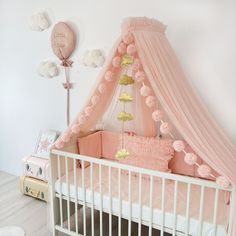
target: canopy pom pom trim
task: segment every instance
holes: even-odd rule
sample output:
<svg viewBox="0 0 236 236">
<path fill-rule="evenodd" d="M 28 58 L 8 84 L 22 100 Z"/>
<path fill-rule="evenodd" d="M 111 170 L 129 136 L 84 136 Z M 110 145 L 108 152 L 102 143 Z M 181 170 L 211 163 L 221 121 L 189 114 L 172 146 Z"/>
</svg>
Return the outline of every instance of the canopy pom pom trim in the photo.
<svg viewBox="0 0 236 236">
<path fill-rule="evenodd" d="M 181 152 L 185 149 L 185 145 L 183 141 L 181 140 L 175 140 L 173 143 L 173 147 L 176 152 Z"/>
<path fill-rule="evenodd" d="M 207 165 L 203 164 L 199 166 L 198 169 L 198 173 L 201 177 L 206 178 L 210 176 L 211 174 L 211 168 Z"/>
<path fill-rule="evenodd" d="M 193 153 L 186 153 L 184 159 L 185 163 L 191 166 L 195 165 L 197 161 L 197 155 L 196 155 Z"/>
<path fill-rule="evenodd" d="M 132 33 L 129 32 L 127 33 L 126 34 L 122 36 L 122 41 L 123 39 L 124 43 L 129 44 L 131 44 L 134 40 Z"/>
</svg>

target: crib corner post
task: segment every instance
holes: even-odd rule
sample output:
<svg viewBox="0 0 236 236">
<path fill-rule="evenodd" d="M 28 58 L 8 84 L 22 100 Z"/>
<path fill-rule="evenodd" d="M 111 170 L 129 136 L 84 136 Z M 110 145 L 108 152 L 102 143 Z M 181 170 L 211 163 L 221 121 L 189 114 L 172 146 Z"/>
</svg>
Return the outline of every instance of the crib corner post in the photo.
<svg viewBox="0 0 236 236">
<path fill-rule="evenodd" d="M 235 235 L 236 231 L 235 219 L 236 215 L 236 186 L 235 184 L 232 188 L 230 200 L 230 206 L 229 223 L 228 232 L 227 236 L 231 236 Z"/>
<path fill-rule="evenodd" d="M 58 177 L 57 174 L 57 156 L 51 153 L 50 156 L 50 176 L 49 181 L 50 199 L 49 205 L 50 209 L 50 232 L 52 229 L 52 235 L 54 236 L 58 236 L 58 232 L 55 228 L 56 225 L 59 220 L 58 204 L 58 200 L 55 195 L 55 183 Z"/>
</svg>

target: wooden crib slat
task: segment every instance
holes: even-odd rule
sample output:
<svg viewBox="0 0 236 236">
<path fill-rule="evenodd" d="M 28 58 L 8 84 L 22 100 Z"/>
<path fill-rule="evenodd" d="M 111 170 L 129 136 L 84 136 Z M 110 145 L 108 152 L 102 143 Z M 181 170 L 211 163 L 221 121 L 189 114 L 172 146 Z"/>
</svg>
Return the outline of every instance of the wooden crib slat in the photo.
<svg viewBox="0 0 236 236">
<path fill-rule="evenodd" d="M 99 164 L 99 184 L 100 200 L 100 235 L 102 236 L 103 234 L 103 201 L 102 186 L 102 166 L 103 165 Z"/>
<path fill-rule="evenodd" d="M 153 216 L 153 176 L 150 176 L 150 195 L 149 195 L 150 197 L 149 202 L 150 200 L 149 204 L 150 212 L 149 229 L 149 236 L 152 236 L 152 232 Z"/>
<path fill-rule="evenodd" d="M 83 232 L 84 236 L 86 236 L 86 195 L 85 180 L 85 172 L 84 174 L 85 168 L 85 164 L 83 160 L 81 161 L 82 173 L 82 181 L 83 197 Z"/>
<path fill-rule="evenodd" d="M 139 215 L 138 230 L 138 236 L 141 236 L 142 220 L 142 173 L 139 173 Z"/>
<path fill-rule="evenodd" d="M 213 223 L 213 236 L 216 236 L 217 234 L 217 222 L 218 206 L 219 194 L 219 190 L 217 189 L 215 189 L 215 195 L 214 204 L 214 208 Z"/>
<path fill-rule="evenodd" d="M 70 219 L 70 185 L 68 177 L 68 159 L 69 158 L 65 157 L 65 165 L 66 179 L 67 195 L 67 216 L 68 228 L 69 232 L 71 230 Z"/>
<path fill-rule="evenodd" d="M 93 164 L 91 161 L 90 166 L 90 178 L 91 194 L 91 198 L 92 202 L 91 207 L 91 235 L 94 236 L 94 189 L 93 174 Z"/>
<path fill-rule="evenodd" d="M 118 191 L 119 205 L 118 220 L 118 236 L 121 236 L 121 220 L 122 208 L 121 193 L 121 170 L 119 167 L 118 172 Z"/>
<path fill-rule="evenodd" d="M 161 208 L 162 216 L 161 231 L 161 236 L 164 236 L 164 232 L 165 218 L 165 184 L 166 186 L 165 181 L 166 183 L 165 178 L 162 178 L 162 193 Z"/>
<path fill-rule="evenodd" d="M 188 236 L 189 234 L 189 223 L 190 219 L 189 216 L 190 206 L 191 190 L 191 185 L 192 184 L 188 183 L 187 188 L 187 195 L 186 210 L 186 219 L 187 221 L 185 231 L 185 236 Z"/>
<path fill-rule="evenodd" d="M 174 190 L 174 204 L 173 219 L 173 228 L 172 235 L 174 236 L 176 235 L 176 231 L 177 215 L 177 206 L 178 190 L 178 181 L 175 181 Z"/>
<path fill-rule="evenodd" d="M 61 159 L 59 155 L 57 155 L 57 161 L 58 167 L 57 165 L 58 171 L 58 178 L 60 186 L 59 189 L 60 187 L 59 194 L 59 206 L 60 218 L 60 223 L 62 228 L 63 226 L 63 215 L 62 200 L 62 187 L 61 172 L 61 165 L 60 161 Z"/>
<path fill-rule="evenodd" d="M 132 187 L 131 176 L 131 171 L 129 171 L 128 174 L 128 198 L 129 210 L 128 225 L 128 236 L 131 236 L 131 227 L 132 211 L 132 203 L 131 199 L 132 201 L 131 191 Z"/>
<path fill-rule="evenodd" d="M 78 191 L 77 180 L 76 163 L 76 159 L 73 159 L 73 166 L 74 180 L 75 196 L 75 232 L 78 233 Z"/>
<path fill-rule="evenodd" d="M 203 218 L 204 202 L 205 186 L 201 186 L 200 202 L 199 218 L 199 234 L 197 235 L 202 236 L 202 230 L 203 222 Z"/>
<path fill-rule="evenodd" d="M 108 176 L 109 180 L 109 236 L 112 236 L 112 181 L 111 177 L 112 179 L 111 172 L 111 168 L 109 165 L 109 172 Z"/>
</svg>

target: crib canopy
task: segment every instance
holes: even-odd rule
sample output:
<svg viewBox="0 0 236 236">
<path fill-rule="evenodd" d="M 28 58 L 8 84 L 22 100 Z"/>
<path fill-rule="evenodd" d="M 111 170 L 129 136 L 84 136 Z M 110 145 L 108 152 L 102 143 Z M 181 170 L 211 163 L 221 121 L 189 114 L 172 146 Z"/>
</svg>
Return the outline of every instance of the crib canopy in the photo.
<svg viewBox="0 0 236 236">
<path fill-rule="evenodd" d="M 157 107 L 147 106 L 147 96 L 140 96 L 140 90 L 144 85 L 152 89 L 149 91 L 143 91 L 143 93 L 148 93 L 149 97 L 156 97 L 158 101 L 158 108 L 165 112 L 165 120 L 174 127 L 174 131 L 175 137 L 182 137 L 202 159 L 219 173 L 227 177 L 232 184 L 236 185 L 236 148 L 226 135 L 221 127 L 219 126 L 188 82 L 182 70 L 174 52 L 169 43 L 165 35 L 166 26 L 157 20 L 144 17 L 128 18 L 123 20 L 121 36 L 114 45 L 98 77 L 97 83 L 84 107 L 75 120 L 68 128 L 59 141 L 59 146 L 68 141 L 73 133 L 80 136 L 85 135 L 97 128 L 116 130 L 120 130 L 120 125 L 117 121 L 116 116 L 119 109 L 118 96 L 120 93 L 120 87 L 118 83 L 119 78 L 124 72 L 135 78 L 134 85 L 126 90 L 131 94 L 135 102 L 130 105 L 128 109 L 134 116 L 134 120 L 126 128 L 128 130 L 144 136 L 155 136 L 158 134 L 157 123 L 153 119 L 153 113 Z M 133 71 L 145 73 L 145 78 L 140 80 L 138 76 L 121 65 L 123 60 L 129 60 L 130 58 L 123 59 L 127 49 L 130 44 L 136 48 L 136 53 L 132 52 Z"/>
</svg>

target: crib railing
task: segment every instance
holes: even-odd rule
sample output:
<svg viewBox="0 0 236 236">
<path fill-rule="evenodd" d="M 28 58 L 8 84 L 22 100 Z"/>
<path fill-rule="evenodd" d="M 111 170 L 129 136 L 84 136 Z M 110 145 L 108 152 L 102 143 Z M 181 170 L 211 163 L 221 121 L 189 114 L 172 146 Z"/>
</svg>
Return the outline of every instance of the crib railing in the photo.
<svg viewBox="0 0 236 236">
<path fill-rule="evenodd" d="M 99 231 L 99 235 L 104 236 L 103 212 L 108 214 L 109 229 L 107 235 L 112 236 L 112 222 L 114 214 L 118 219 L 117 225 L 118 229 L 118 236 L 123 236 L 121 229 L 122 225 L 122 218 L 125 218 L 128 222 L 127 236 L 131 236 L 132 230 L 132 222 L 137 222 L 137 235 L 142 236 L 142 225 L 148 226 L 148 235 L 152 236 L 154 229 L 160 230 L 161 236 L 166 232 L 172 235 L 189 236 L 190 218 L 191 186 L 196 185 L 200 187 L 200 193 L 199 216 L 198 221 L 199 225 L 198 230 L 198 235 L 203 236 L 203 224 L 204 200 L 206 187 L 214 189 L 214 207 L 212 210 L 213 216 L 212 220 L 213 228 L 212 236 L 223 236 L 217 234 L 217 223 L 219 192 L 223 189 L 216 185 L 214 182 L 200 179 L 168 173 L 160 172 L 122 164 L 117 162 L 80 155 L 57 150 L 52 150 L 51 161 L 51 199 L 52 219 L 53 235 L 57 235 L 59 231 L 71 235 L 78 236 L 95 235 L 95 227 L 94 212 L 99 210 Z M 180 182 L 187 184 L 186 209 L 185 216 L 186 222 L 185 229 L 179 232 L 177 228 L 177 218 L 178 190 Z M 172 227 L 166 227 L 165 222 L 165 216 L 166 212 L 165 205 L 165 197 L 166 185 L 168 181 L 173 181 L 174 185 L 173 204 L 173 222 Z M 153 204 L 155 200 L 153 196 L 153 185 L 157 178 L 161 183 L 161 188 L 160 192 L 161 196 L 161 216 L 160 223 L 156 224 L 153 220 Z M 142 180 L 143 176 L 149 179 L 149 219 L 145 221 L 142 217 L 142 197 L 143 191 Z M 132 216 L 132 179 L 131 177 L 134 172 L 138 181 L 138 215 Z M 128 215 L 123 214 L 123 206 L 121 176 L 124 171 L 127 175 L 128 187 Z M 100 201 L 95 204 L 94 193 L 94 176 L 93 172 L 96 164 L 99 168 L 98 183 Z M 103 206 L 104 202 L 103 197 L 103 178 L 108 178 L 108 208 Z M 86 195 L 85 176 L 85 170 L 89 163 L 90 175 L 90 185 L 89 189 L 90 191 L 89 202 Z M 113 207 L 112 192 L 112 188 L 117 188 L 118 210 L 114 211 Z M 90 232 L 87 232 L 87 223 L 86 211 L 90 207 L 91 215 L 90 219 L 91 228 Z M 112 186 L 112 171 L 117 170 L 117 186 Z M 81 178 L 82 197 L 78 198 L 78 178 Z M 81 167 L 81 176 L 77 176 L 77 168 L 79 160 Z M 62 185 L 63 179 L 66 185 L 66 194 L 62 194 Z M 103 176 L 102 167 L 108 168 L 108 176 Z M 60 184 L 59 191 L 55 192 L 55 184 L 58 180 Z M 75 227 L 71 228 L 71 218 L 73 214 Z M 83 229 L 79 229 L 79 219 L 83 222 Z M 69 172 L 73 172 L 73 180 L 69 179 Z M 78 209 L 82 210 L 82 214 L 81 219 L 78 213 Z M 73 184 L 74 192 L 73 194 L 70 193 L 72 184 Z M 226 190 L 231 193 L 231 188 Z"/>
</svg>

